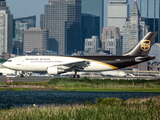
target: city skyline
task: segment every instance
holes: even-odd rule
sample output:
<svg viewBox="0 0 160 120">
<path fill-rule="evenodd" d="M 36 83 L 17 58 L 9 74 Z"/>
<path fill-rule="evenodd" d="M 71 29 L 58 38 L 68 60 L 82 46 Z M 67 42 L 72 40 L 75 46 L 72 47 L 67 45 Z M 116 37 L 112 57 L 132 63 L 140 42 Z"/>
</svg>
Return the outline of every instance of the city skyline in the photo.
<svg viewBox="0 0 160 120">
<path fill-rule="evenodd" d="M 76 38 L 73 37 L 73 41 L 71 38 L 73 35 L 75 31 L 72 27 L 72 29 L 73 30 L 69 32 L 68 30 L 71 30 L 69 27 L 71 22 L 71 21 L 75 20 L 69 17 L 74 15 L 74 11 L 73 10 L 66 13 L 66 12 L 64 16 L 68 15 L 67 16 L 65 20 L 63 17 L 63 19 L 55 17 L 55 16 L 59 15 L 59 12 L 62 12 L 56 4 L 58 4 L 58 5 L 65 1 L 57 0 L 46 0 L 44 1 L 48 3 L 47 4 L 42 2 L 43 1 L 38 2 L 37 0 L 31 1 L 32 0 L 27 1 L 23 1 L 17 0 L 19 2 L 17 2 L 19 6 L 14 10 L 19 10 L 17 13 L 26 17 L 31 13 L 35 15 L 37 19 L 36 20 L 37 26 L 34 27 L 50 30 L 49 31 L 49 38 L 51 43 L 48 45 L 50 45 L 49 50 L 52 50 L 57 52 L 61 55 L 66 54 L 71 54 L 75 51 L 83 51 L 82 49 L 78 49 L 76 44 L 74 44 L 74 40 L 82 39 L 81 38 L 81 36 L 80 36 Z M 81 9 L 75 9 L 79 11 L 79 17 L 77 17 L 77 25 L 81 25 L 81 13 L 86 13 L 95 15 L 100 16 L 100 25 L 101 30 L 105 26 L 103 22 L 104 21 L 109 25 L 106 27 L 111 27 L 115 26 L 120 28 L 120 32 L 122 36 L 123 34 L 123 26 L 119 25 L 124 24 L 124 20 L 126 20 L 126 18 L 130 18 L 130 14 L 132 14 L 133 13 L 129 10 L 133 7 L 131 3 L 126 0 L 121 1 L 115 0 L 111 1 L 107 0 L 103 0 L 106 2 L 103 4 L 103 1 L 98 3 L 97 1 L 93 2 L 91 5 L 85 1 L 85 2 L 82 0 L 82 4 L 81 2 L 80 4 L 81 0 L 79 0 L 79 8 L 82 7 Z M 102 18 L 104 14 L 103 15 L 104 9 L 103 11 L 103 6 L 104 4 L 105 8 L 108 8 L 106 13 L 105 14 L 106 17 L 108 13 L 108 22 Z M 61 20 L 63 20 L 63 23 L 67 22 L 67 28 L 67 34 L 63 32 L 66 32 L 62 27 Z M 10 3 L 12 7 L 13 6 L 14 6 L 10 0 L 8 0 L 8 4 L 7 5 L 11 10 Z M 22 9 L 23 5 L 27 6 L 27 5 L 31 8 L 29 9 L 24 7 L 23 9 Z M 13 13 L 14 19 L 21 18 L 23 17 L 18 17 L 14 16 L 14 11 Z M 63 11 L 68 11 L 72 7 L 68 7 L 68 9 Z M 90 38 L 93 36 L 92 35 L 88 37 L 86 35 L 85 38 Z M 43 7 L 38 7 L 38 6 L 43 3 Z M 136 0 L 133 0 L 134 3 L 138 4 Z M 57 23 L 57 19 L 59 20 L 60 24 Z M 0 0 L 1 1 L 6 1 L 6 4 L 7 0 Z M 64 37 L 62 41 L 61 35 L 62 36 Z M 67 46 L 70 45 L 68 46 L 70 47 L 65 47 L 67 42 Z M 70 50 L 70 53 L 65 51 L 67 51 Z M 68 6 L 71 4 L 65 4 Z M 138 10 L 141 7 L 137 7 Z M 119 18 L 120 20 L 119 22 L 117 21 Z M 77 28 L 82 28 L 80 27 L 74 27 Z M 81 45 L 79 44 L 79 48 L 80 48 Z M 53 9 L 51 8 L 57 8 L 55 9 L 51 10 Z M 121 20 L 123 17 L 123 21 L 121 21 Z M 99 34 L 97 36 L 100 38 Z M 53 43 L 55 41 L 57 44 Z M 124 6 L 124 2 L 125 4 L 125 9 Z M 118 5 L 121 7 L 117 7 Z M 34 10 L 32 7 L 34 6 Z M 24 10 L 24 13 L 22 10 L 20 9 Z M 36 13 L 38 10 L 38 14 Z M 80 33 L 81 29 L 80 31 L 77 33 Z M 32 9 L 32 12 L 28 12 L 31 11 Z M 60 29 L 59 24 L 61 27 Z M 62 31 L 63 33 L 59 32 Z M 36 4 L 37 7 L 35 7 Z M 44 11 L 41 10 L 45 9 L 44 10 Z M 53 13 L 50 12 L 53 11 Z M 95 23 L 98 24 L 98 22 Z M 50 3 L 53 2 L 55 3 Z M 102 6 L 102 11 L 101 9 Z M 122 13 L 124 14 L 119 14 Z"/>
</svg>

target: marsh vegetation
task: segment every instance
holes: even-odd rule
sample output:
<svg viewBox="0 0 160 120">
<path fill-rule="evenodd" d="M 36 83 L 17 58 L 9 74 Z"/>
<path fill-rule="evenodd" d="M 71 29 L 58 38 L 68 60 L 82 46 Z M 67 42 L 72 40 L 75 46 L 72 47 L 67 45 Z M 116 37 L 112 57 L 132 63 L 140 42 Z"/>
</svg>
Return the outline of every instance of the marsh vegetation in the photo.
<svg viewBox="0 0 160 120">
<path fill-rule="evenodd" d="M 34 106 L 36 107 L 19 108 L 15 108 L 7 110 L 0 110 L 0 118 L 4 120 L 8 120 L 10 119 L 15 120 L 19 119 L 20 120 L 36 120 L 43 119 L 48 120 L 50 119 L 59 120 L 107 120 L 105 119 L 113 120 L 117 119 L 124 120 L 133 120 L 137 119 L 146 120 L 152 120 L 159 119 L 160 117 L 160 97 L 156 96 L 158 97 L 146 98 L 143 99 L 133 98 L 125 101 L 121 99 L 115 98 L 99 98 L 96 100 L 96 104 L 92 104 L 88 101 L 84 103 L 84 105 L 72 105 L 65 106 L 67 105 L 56 107 L 54 105 L 39 107 Z"/>
</svg>

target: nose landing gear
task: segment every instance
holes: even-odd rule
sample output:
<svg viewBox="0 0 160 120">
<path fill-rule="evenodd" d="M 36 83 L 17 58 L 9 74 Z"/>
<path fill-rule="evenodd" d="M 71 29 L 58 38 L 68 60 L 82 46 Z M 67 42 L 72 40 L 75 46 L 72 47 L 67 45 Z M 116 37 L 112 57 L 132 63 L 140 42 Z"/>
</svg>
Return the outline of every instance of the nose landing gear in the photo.
<svg viewBox="0 0 160 120">
<path fill-rule="evenodd" d="M 20 74 L 20 77 L 24 77 L 24 75 L 22 74 Z"/>
</svg>

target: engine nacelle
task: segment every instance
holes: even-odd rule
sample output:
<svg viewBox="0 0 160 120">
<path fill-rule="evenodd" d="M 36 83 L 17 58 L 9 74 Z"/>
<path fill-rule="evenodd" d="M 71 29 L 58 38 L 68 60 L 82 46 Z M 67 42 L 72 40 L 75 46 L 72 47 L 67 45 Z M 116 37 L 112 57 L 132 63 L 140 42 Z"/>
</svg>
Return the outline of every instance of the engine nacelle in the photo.
<svg viewBox="0 0 160 120">
<path fill-rule="evenodd" d="M 47 72 L 48 74 L 52 75 L 56 75 L 64 72 L 64 70 L 57 67 L 48 67 Z"/>
</svg>

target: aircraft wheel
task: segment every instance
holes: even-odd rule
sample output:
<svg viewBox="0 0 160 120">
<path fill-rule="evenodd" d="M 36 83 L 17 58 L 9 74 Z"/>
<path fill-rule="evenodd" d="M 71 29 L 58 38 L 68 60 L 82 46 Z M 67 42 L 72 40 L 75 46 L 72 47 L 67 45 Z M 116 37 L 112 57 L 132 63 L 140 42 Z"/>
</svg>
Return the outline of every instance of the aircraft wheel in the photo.
<svg viewBox="0 0 160 120">
<path fill-rule="evenodd" d="M 69 77 L 74 78 L 75 78 L 75 75 L 72 75 Z"/>
<path fill-rule="evenodd" d="M 79 75 L 75 75 L 75 78 L 79 78 L 80 76 Z"/>
<path fill-rule="evenodd" d="M 20 74 L 20 77 L 24 77 L 23 74 Z"/>
</svg>

